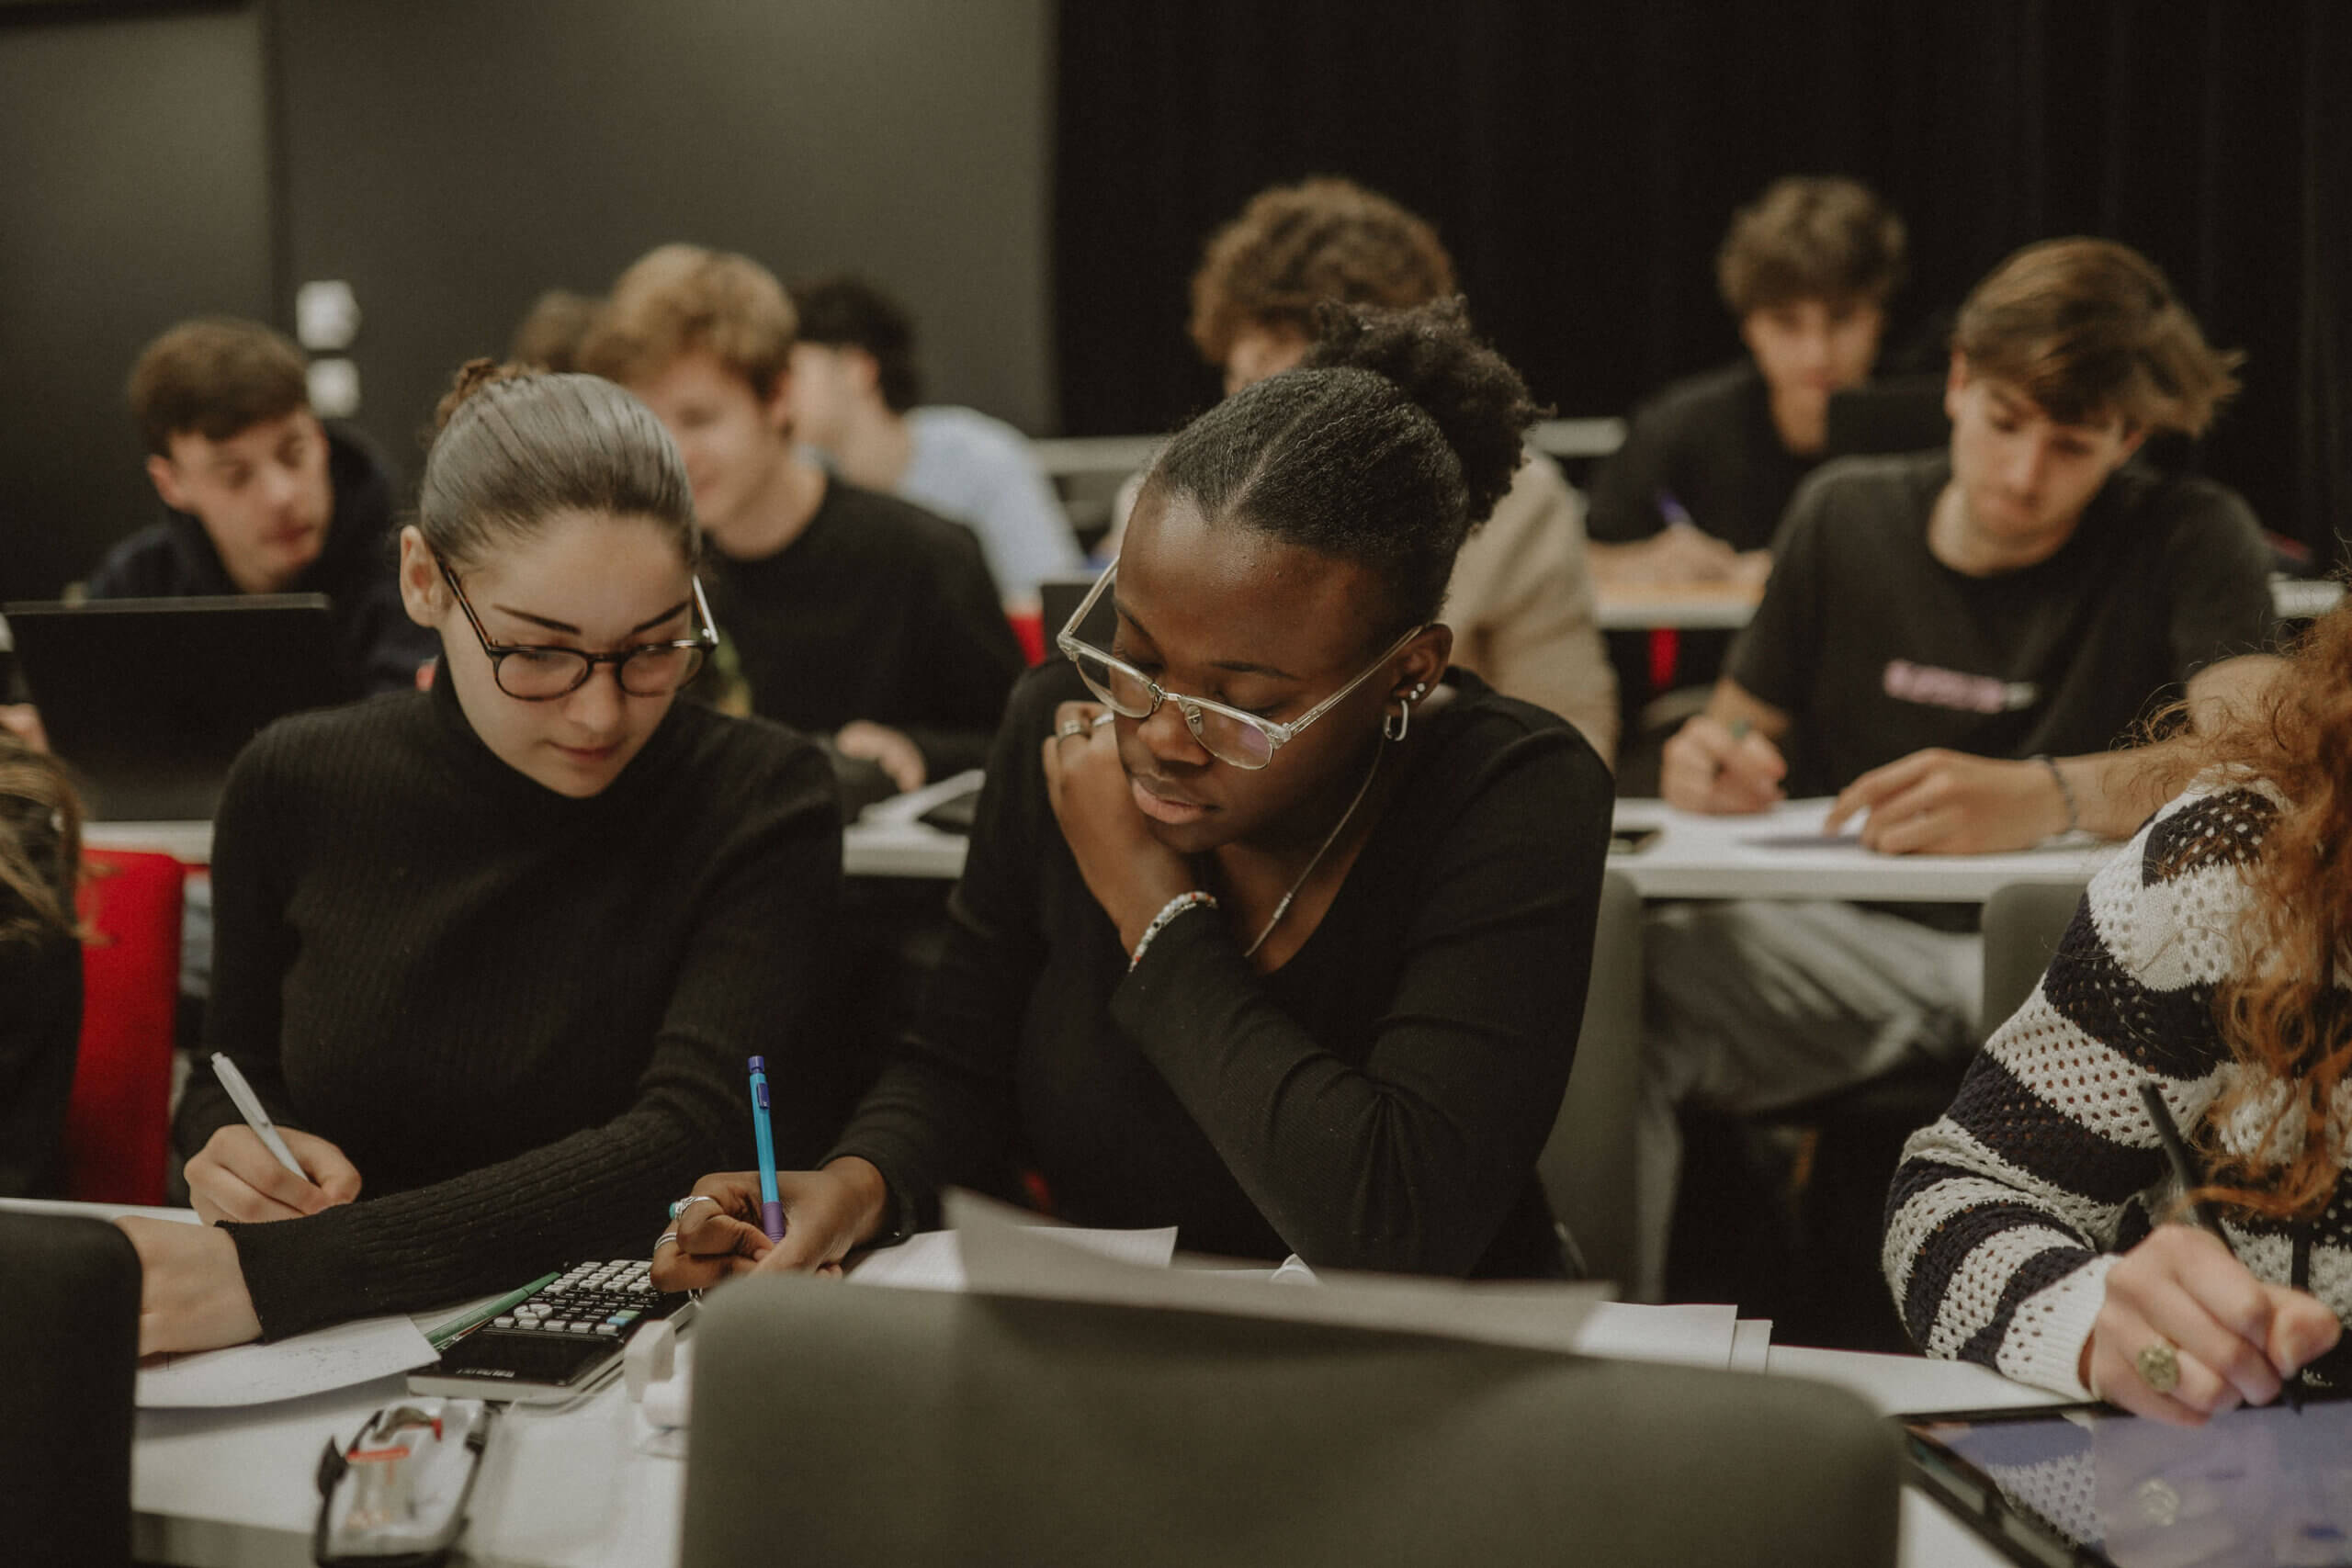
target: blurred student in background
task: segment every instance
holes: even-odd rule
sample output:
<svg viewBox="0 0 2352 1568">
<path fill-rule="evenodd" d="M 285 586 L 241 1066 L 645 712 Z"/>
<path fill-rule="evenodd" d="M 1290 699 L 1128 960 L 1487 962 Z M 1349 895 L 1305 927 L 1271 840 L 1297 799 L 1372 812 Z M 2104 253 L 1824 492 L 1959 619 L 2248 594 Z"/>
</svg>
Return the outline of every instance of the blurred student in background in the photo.
<svg viewBox="0 0 2352 1568">
<path fill-rule="evenodd" d="M 905 791 L 980 763 L 1023 660 L 973 533 L 910 503 L 834 477 L 795 449 L 790 359 L 797 319 L 774 275 L 745 256 L 673 243 L 650 253 L 623 273 L 581 352 L 582 367 L 630 388 L 660 416 L 682 452 L 711 549 L 707 584 L 714 611 L 757 712 L 830 739 L 843 760 L 872 764 L 890 788 Z M 844 790 L 862 794 L 853 773 Z"/>
<path fill-rule="evenodd" d="M 790 361 L 791 413 L 795 436 L 821 453 L 835 472 L 854 484 L 900 497 L 973 529 L 1009 610 L 1036 610 L 1040 581 L 1080 574 L 1083 562 L 1065 513 L 1018 429 L 971 408 L 921 405 L 922 381 L 915 359 L 913 323 L 900 305 L 861 278 L 840 275 L 803 283 L 791 290 L 799 327 Z"/>
<path fill-rule="evenodd" d="M 1824 457 L 1828 397 L 1868 380 L 1877 356 L 1888 299 L 1904 279 L 1905 235 L 1902 220 L 1865 186 L 1844 178 L 1792 176 L 1775 182 L 1735 216 L 1716 260 L 1717 285 L 1750 355 L 1737 364 L 1674 383 L 1635 412 L 1626 441 L 1596 474 L 1589 521 L 1595 569 L 1605 581 L 1690 582 L 1740 577 L 1761 579 L 1775 528 L 1798 484 Z M 1710 681 L 1722 654 L 1718 646 L 1701 668 L 1686 660 L 1685 680 Z"/>
<path fill-rule="evenodd" d="M 763 1053 L 775 1079 L 778 1143 L 813 1153 L 836 1129 L 850 1083 L 814 1004 L 841 863 L 835 795 L 817 748 L 780 728 L 677 700 L 715 640 L 695 577 L 699 541 L 684 463 L 648 409 L 593 376 L 502 373 L 477 360 L 446 400 L 413 525 L 401 530 L 400 583 L 408 612 L 441 643 L 443 668 L 432 689 L 289 718 L 265 730 L 239 758 L 219 812 L 213 858 L 219 957 L 206 1042 L 235 1060 L 293 1150 L 300 1174 L 276 1161 L 209 1072 L 191 1078 L 175 1121 L 199 1225 L 124 1220 L 143 1263 L 142 1349 L 195 1349 L 461 1300 L 582 1258 L 614 1256 L 718 1147 L 747 1147 L 743 1061 Z"/>
<path fill-rule="evenodd" d="M 510 363 L 557 372 L 577 370 L 580 345 L 585 341 L 603 302 L 594 297 L 560 288 L 547 290 L 537 297 L 514 329 L 507 356 Z"/>
<path fill-rule="evenodd" d="M 81 808 L 60 762 L 11 736 L 0 735 L 0 1198 L 62 1196 L 63 1129 L 75 1069 L 85 981 L 75 898 L 79 877 Z"/>
<path fill-rule="evenodd" d="M 311 408 L 303 355 L 291 342 L 259 322 L 204 318 L 172 328 L 144 349 L 128 379 L 129 404 L 148 449 L 147 469 L 166 515 L 116 546 L 87 581 L 93 599 L 313 592 L 328 595 L 341 633 L 344 672 L 351 695 L 411 687 L 435 650 L 432 637 L 401 612 L 390 546 L 395 481 L 386 463 L 354 433 L 323 425 Z"/>
<path fill-rule="evenodd" d="M 1388 308 L 1412 307 L 1452 296 L 1456 288 L 1453 262 L 1430 225 L 1395 202 L 1344 179 L 1318 178 L 1262 191 L 1210 239 L 1192 285 L 1191 337 L 1205 360 L 1222 371 L 1228 395 L 1301 362 L 1312 344 L 1316 308 L 1327 300 Z M 1504 693 L 1558 713 L 1585 734 L 1606 761 L 1614 756 L 1618 725 L 1616 679 L 1597 627 L 1580 501 L 1551 459 L 1529 450 L 1489 518 L 1462 544 L 1445 597 L 1443 618 L 1455 633 L 1452 657 Z M 1132 497 L 1116 509 L 1124 518 Z"/>
</svg>

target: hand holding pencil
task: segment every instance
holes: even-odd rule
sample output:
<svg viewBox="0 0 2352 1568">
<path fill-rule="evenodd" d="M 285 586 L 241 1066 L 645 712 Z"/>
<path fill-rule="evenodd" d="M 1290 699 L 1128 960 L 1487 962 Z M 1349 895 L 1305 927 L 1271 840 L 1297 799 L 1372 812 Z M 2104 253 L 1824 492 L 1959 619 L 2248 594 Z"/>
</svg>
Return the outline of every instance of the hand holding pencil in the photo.
<svg viewBox="0 0 2352 1568">
<path fill-rule="evenodd" d="M 2191 1204 L 2196 1224 L 2164 1224 L 2113 1264 L 2107 1277 L 2105 1299 L 2082 1355 L 2080 1376 L 2096 1395 L 2134 1413 L 2177 1425 L 2194 1426 L 2239 1404 L 2263 1404 L 2277 1399 L 2301 1368 L 2335 1346 L 2342 1328 L 2331 1309 L 2310 1293 L 2259 1280 L 2237 1258 L 2209 1206 Z M 2185 1193 L 2204 1184 L 2155 1085 L 2142 1086 L 2159 1138 Z"/>
</svg>

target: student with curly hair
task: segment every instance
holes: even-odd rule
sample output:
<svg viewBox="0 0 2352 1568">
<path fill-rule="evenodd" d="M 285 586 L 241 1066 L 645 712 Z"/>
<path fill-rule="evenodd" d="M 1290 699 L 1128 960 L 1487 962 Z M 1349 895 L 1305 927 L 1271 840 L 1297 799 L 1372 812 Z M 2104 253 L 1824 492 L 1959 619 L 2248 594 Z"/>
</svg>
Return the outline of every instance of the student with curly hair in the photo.
<svg viewBox="0 0 2352 1568">
<path fill-rule="evenodd" d="M 1453 265 L 1430 224 L 1389 199 L 1346 180 L 1324 177 L 1263 190 L 1211 238 L 1192 284 L 1191 337 L 1204 359 L 1223 371 L 1228 395 L 1299 363 L 1311 348 L 1317 310 L 1326 301 L 1387 309 L 1408 308 L 1452 297 L 1456 290 Z M 1506 694 L 1555 711 L 1583 732 L 1607 761 L 1614 756 L 1619 721 L 1616 678 L 1599 631 L 1589 577 L 1581 502 L 1551 459 L 1527 451 L 1492 513 L 1463 543 L 1443 597 L 1444 619 L 1454 634 L 1453 660 Z"/>
<path fill-rule="evenodd" d="M 820 1168 L 783 1178 L 788 1230 L 773 1248 L 759 1229 L 756 1177 L 716 1175 L 655 1249 L 657 1279 L 677 1288 L 751 1269 L 817 1269 L 931 1223 L 944 1184 L 1003 1188 L 1013 1162 L 1033 1163 L 1060 1213 L 1085 1224 L 1178 1226 L 1186 1246 L 1219 1254 L 1440 1274 L 1560 1275 L 1566 1260 L 1533 1170 L 1569 1076 L 1611 808 L 1608 772 L 1573 728 L 1448 664 L 1453 634 L 1437 617 L 1463 537 L 1510 486 L 1532 412 L 1520 379 L 1444 303 L 1391 315 L 1327 307 L 1329 331 L 1298 367 L 1238 391 L 1175 435 L 1150 468 L 1120 558 L 1062 637 L 1067 655 L 1024 678 L 998 739 L 942 965 L 919 1022 Z"/>
<path fill-rule="evenodd" d="M 580 1258 L 612 1256 L 717 1149 L 748 1144 L 741 1064 L 763 1053 L 776 1079 L 779 1142 L 812 1154 L 837 1127 L 848 1087 L 811 1019 L 820 947 L 838 890 L 840 841 L 833 787 L 818 748 L 779 727 L 677 700 L 715 641 L 695 570 L 700 542 L 684 461 L 649 409 L 617 387 L 588 375 L 498 373 L 478 360 L 445 402 L 413 524 L 401 530 L 399 583 L 409 615 L 439 637 L 442 673 L 430 690 L 286 719 L 264 731 L 237 761 L 219 812 L 214 846 L 217 967 L 206 1043 L 234 1059 L 283 1133 L 303 1173 L 278 1166 L 209 1074 L 192 1078 L 175 1125 L 200 1226 L 124 1220 L 144 1264 L 143 1349 L 187 1349 L 289 1335 L 344 1318 L 449 1304 Z"/>
<path fill-rule="evenodd" d="M 1973 1066 L 1948 1113 L 1910 1140 L 1888 1201 L 1883 1264 L 1915 1342 L 1930 1354 L 1977 1359 L 2023 1381 L 2192 1425 L 2240 1404 L 2267 1404 L 2300 1368 L 2321 1388 L 2352 1388 L 2352 1348 L 2341 1344 L 2341 1322 L 2352 1310 L 2352 973 L 2346 943 L 2352 918 L 2352 606 L 2314 623 L 2260 705 L 2222 726 L 2191 755 L 2207 765 L 2188 791 L 2161 809 L 2093 881 L 2042 981 Z M 2231 1246 L 2178 1221 L 2183 1203 L 2140 1089 L 2153 1084 L 2203 1160 Z"/>
<path fill-rule="evenodd" d="M 0 1197 L 42 1197 L 61 1194 L 64 1122 L 75 1071 L 85 980 L 74 898 L 79 880 L 82 809 L 63 769 L 53 758 L 10 736 L 0 735 Z"/>
</svg>

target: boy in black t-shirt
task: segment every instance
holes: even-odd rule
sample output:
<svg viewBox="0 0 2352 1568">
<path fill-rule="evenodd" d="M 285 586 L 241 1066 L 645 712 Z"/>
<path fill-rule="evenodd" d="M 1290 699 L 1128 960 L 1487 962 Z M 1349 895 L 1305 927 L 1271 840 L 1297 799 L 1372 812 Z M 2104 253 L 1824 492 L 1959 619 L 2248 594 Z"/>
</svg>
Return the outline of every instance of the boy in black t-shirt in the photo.
<svg viewBox="0 0 2352 1568">
<path fill-rule="evenodd" d="M 1596 571 L 1604 582 L 1706 581 L 1761 569 L 1788 499 L 1823 456 L 1829 395 L 1867 380 L 1876 358 L 1888 299 L 1901 281 L 1905 265 L 1905 226 L 1872 191 L 1846 178 L 1792 176 L 1777 181 L 1735 217 L 1717 258 L 1718 286 L 1751 357 L 1676 383 L 1637 410 L 1625 442 L 1596 474 L 1589 524 Z"/>
<path fill-rule="evenodd" d="M 744 256 L 674 243 L 655 250 L 627 269 L 580 351 L 581 367 L 624 384 L 651 408 L 679 445 L 711 551 L 704 574 L 713 611 L 760 713 L 831 739 L 841 757 L 875 765 L 899 791 L 980 764 L 1023 660 L 977 542 L 968 530 L 905 502 L 842 482 L 796 450 L 791 432 L 789 357 L 797 325 L 787 294 L 767 270 Z"/>
<path fill-rule="evenodd" d="M 2233 355 L 2212 351 L 2156 267 L 2121 244 L 2074 238 L 2029 246 L 1977 286 L 1958 318 L 1945 400 L 1954 426 L 1949 452 L 1835 463 L 1811 479 L 1792 502 L 1765 597 L 1702 711 L 1667 744 L 1660 791 L 1673 806 L 1711 813 L 1761 812 L 1788 794 L 1838 793 L 1828 829 L 1857 825 L 1865 846 L 1885 852 L 1983 852 L 2021 849 L 2069 829 L 2121 839 L 2184 782 L 2159 746 L 2115 751 L 2159 702 L 2186 694 L 2192 717 L 2257 695 L 2270 675 L 2267 552 L 2245 502 L 2218 484 L 2125 467 L 2153 430 L 2199 434 L 2234 387 Z M 1655 1003 L 1639 1153 L 1645 1240 L 1662 1252 L 1679 1156 L 1674 1108 L 1688 1100 L 1731 1111 L 1764 1110 L 1834 1092 L 1925 1052 L 1948 1055 L 1973 1047 L 1979 955 L 1974 937 L 1849 905 L 1734 902 L 1659 908 L 1648 921 L 1646 960 Z"/>
</svg>

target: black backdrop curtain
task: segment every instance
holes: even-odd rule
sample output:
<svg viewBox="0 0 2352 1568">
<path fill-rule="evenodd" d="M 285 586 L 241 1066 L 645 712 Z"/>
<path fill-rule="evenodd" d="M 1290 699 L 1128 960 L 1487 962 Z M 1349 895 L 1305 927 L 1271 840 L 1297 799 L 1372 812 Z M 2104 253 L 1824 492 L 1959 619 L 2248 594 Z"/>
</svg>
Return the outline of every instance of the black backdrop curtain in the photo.
<svg viewBox="0 0 2352 1568">
<path fill-rule="evenodd" d="M 1992 0 L 1917 5 L 1874 0 L 1468 0 L 1446 6 L 1419 0 L 1066 0 L 1059 23 L 1056 287 L 1061 406 L 1073 434 L 1165 429 L 1216 396 L 1182 334 L 1186 285 L 1204 235 L 1263 185 L 1323 172 L 1356 177 L 1431 218 L 1450 245 L 1479 324 L 1564 415 L 1619 412 L 1668 378 L 1738 355 L 1736 332 L 1712 290 L 1712 256 L 1730 211 L 1781 173 L 1849 173 L 1881 189 L 1909 222 L 1914 261 L 1887 341 L 1899 347 L 2009 250 L 2041 236 L 2094 232 L 2133 243 L 2164 266 L 2217 343 L 2246 350 L 2245 390 L 2194 461 L 2245 493 L 2267 525 L 2334 559 L 2352 519 L 2352 8 L 2347 0 Z"/>
</svg>

